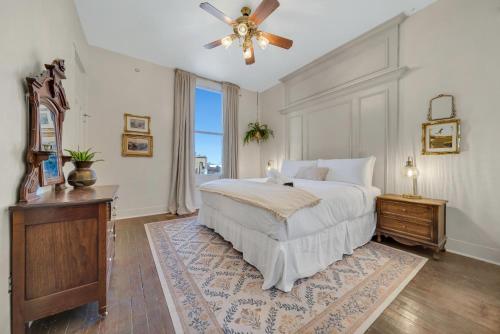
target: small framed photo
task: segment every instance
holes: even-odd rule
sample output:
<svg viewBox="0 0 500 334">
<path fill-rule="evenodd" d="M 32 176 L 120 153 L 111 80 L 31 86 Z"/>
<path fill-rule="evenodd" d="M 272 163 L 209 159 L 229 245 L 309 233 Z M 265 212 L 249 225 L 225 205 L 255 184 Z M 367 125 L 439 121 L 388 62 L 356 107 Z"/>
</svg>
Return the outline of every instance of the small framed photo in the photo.
<svg viewBox="0 0 500 334">
<path fill-rule="evenodd" d="M 149 134 L 150 134 L 150 117 L 148 116 L 142 116 L 125 113 L 124 117 L 125 119 L 125 125 L 124 132 L 134 133 Z"/>
<path fill-rule="evenodd" d="M 146 135 L 122 134 L 122 156 L 141 157 L 153 157 L 153 137 Z"/>
<path fill-rule="evenodd" d="M 439 154 L 456 154 L 460 153 L 460 119 L 446 119 L 442 120 L 438 120 L 425 123 L 422 124 L 422 154 L 426 155 Z"/>
</svg>

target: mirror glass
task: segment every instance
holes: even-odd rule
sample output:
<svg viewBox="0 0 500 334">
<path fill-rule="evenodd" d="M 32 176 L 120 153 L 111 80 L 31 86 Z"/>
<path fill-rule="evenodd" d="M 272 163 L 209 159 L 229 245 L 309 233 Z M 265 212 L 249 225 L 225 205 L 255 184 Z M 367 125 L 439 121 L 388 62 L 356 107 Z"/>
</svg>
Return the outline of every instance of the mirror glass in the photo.
<svg viewBox="0 0 500 334">
<path fill-rule="evenodd" d="M 56 134 L 55 115 L 46 105 L 40 104 L 39 108 L 40 130 L 40 150 L 53 152 L 50 155 L 48 160 L 43 161 L 42 166 L 43 182 L 50 182 L 51 179 L 58 179 L 60 175 L 57 140 Z"/>
<path fill-rule="evenodd" d="M 450 118 L 452 117 L 453 105 L 452 96 L 443 96 L 432 100 L 431 104 L 432 112 L 432 119 L 439 119 Z"/>
<path fill-rule="evenodd" d="M 55 130 L 55 124 L 54 115 L 47 106 L 41 104 L 39 108 L 40 122 L 40 146 L 41 144 L 40 150 L 44 151 L 48 151 L 57 152 L 57 146 Z"/>
</svg>

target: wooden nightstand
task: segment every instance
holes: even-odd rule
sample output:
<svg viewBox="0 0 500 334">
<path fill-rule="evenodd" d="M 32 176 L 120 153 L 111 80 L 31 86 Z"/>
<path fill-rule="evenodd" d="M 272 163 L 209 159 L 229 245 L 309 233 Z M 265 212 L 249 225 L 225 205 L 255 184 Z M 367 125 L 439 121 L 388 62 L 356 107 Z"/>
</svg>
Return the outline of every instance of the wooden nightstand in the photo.
<svg viewBox="0 0 500 334">
<path fill-rule="evenodd" d="M 430 248 L 434 250 L 434 259 L 439 259 L 439 252 L 444 251 L 444 247 L 446 242 L 446 205 L 447 201 L 443 200 L 427 199 L 411 199 L 405 198 L 400 195 L 387 194 L 377 197 L 377 241 L 381 242 L 381 235 L 389 236 L 401 243 L 408 245 L 420 245 L 426 248 Z"/>
</svg>

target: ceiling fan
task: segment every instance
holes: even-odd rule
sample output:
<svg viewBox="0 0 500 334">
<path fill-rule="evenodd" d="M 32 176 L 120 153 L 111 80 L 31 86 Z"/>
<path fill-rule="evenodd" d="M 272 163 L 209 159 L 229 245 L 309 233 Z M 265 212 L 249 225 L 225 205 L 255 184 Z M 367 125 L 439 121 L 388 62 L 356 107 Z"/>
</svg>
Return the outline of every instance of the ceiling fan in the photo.
<svg viewBox="0 0 500 334">
<path fill-rule="evenodd" d="M 208 49 L 211 49 L 221 45 L 227 48 L 237 39 L 243 50 L 243 55 L 247 65 L 255 63 L 254 49 L 253 44 L 253 38 L 255 38 L 257 44 L 261 49 L 265 49 L 269 44 L 277 46 L 288 50 L 293 44 L 292 40 L 285 38 L 259 30 L 258 27 L 272 12 L 278 8 L 280 4 L 277 0 L 263 0 L 252 15 L 250 7 L 243 7 L 241 10 L 242 16 L 234 20 L 229 17 L 207 2 L 200 3 L 200 7 L 212 15 L 229 25 L 233 28 L 233 33 L 225 37 L 212 42 L 203 46 Z"/>
</svg>

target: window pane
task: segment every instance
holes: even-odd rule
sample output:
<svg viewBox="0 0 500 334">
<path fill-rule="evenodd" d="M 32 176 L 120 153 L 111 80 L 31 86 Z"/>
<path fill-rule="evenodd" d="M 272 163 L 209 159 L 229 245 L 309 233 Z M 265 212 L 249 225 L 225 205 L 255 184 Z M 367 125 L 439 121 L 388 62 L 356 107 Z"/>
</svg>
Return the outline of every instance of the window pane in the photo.
<svg viewBox="0 0 500 334">
<path fill-rule="evenodd" d="M 223 129 L 222 102 L 222 93 L 211 91 L 200 88 L 196 88 L 195 101 L 195 130 L 200 131 L 204 131 L 222 133 Z"/>
<path fill-rule="evenodd" d="M 220 174 L 222 171 L 222 153 L 223 137 L 220 135 L 216 135 L 195 133 L 195 174 Z"/>
</svg>

